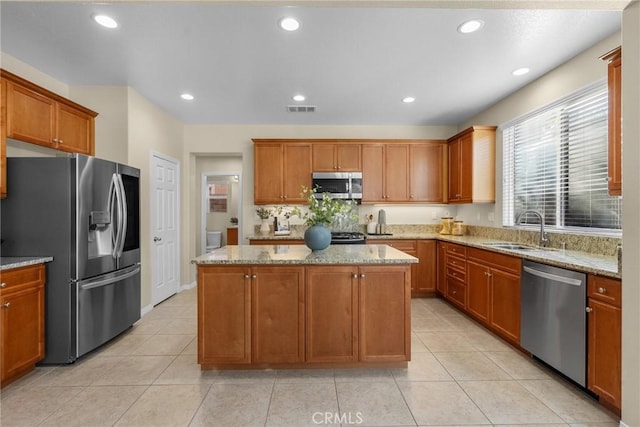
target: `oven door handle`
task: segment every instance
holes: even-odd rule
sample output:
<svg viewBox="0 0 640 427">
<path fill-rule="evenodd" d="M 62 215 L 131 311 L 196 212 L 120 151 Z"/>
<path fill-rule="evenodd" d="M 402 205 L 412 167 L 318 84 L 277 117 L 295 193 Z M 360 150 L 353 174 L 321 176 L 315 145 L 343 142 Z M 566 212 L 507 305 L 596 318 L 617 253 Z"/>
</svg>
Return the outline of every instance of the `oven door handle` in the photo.
<svg viewBox="0 0 640 427">
<path fill-rule="evenodd" d="M 81 281 L 78 282 L 79 288 L 82 290 L 88 290 L 109 285 L 126 279 L 131 277 L 137 274 L 141 271 L 140 264 L 137 264 L 122 270 L 104 275 L 94 278 Z"/>
</svg>

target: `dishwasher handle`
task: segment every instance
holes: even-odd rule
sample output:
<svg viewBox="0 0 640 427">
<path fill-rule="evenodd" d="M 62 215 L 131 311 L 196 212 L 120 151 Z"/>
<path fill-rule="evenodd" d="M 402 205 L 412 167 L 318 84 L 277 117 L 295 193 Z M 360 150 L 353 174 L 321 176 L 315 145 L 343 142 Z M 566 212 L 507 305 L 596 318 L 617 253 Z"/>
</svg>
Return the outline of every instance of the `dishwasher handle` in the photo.
<svg viewBox="0 0 640 427">
<path fill-rule="evenodd" d="M 582 286 L 582 280 L 570 278 L 550 273 L 538 270 L 527 266 L 523 266 L 523 270 L 528 273 L 539 277 L 559 282 L 570 285 L 577 286 Z"/>
</svg>

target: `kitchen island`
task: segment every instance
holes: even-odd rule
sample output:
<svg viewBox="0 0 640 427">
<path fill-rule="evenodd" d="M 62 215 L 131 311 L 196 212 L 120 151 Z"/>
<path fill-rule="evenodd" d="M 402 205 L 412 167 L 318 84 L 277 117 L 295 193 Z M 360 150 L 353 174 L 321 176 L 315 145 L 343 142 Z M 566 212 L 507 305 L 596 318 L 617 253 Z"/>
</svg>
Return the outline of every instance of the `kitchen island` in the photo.
<svg viewBox="0 0 640 427">
<path fill-rule="evenodd" d="M 273 245 L 269 246 L 228 246 L 217 249 L 192 261 L 198 266 L 198 362 L 203 370 L 211 369 L 359 367 L 406 367 L 410 357 L 410 328 L 411 264 L 417 262 L 416 258 L 386 245 L 333 245 L 323 251 L 313 252 L 303 245 Z"/>
</svg>

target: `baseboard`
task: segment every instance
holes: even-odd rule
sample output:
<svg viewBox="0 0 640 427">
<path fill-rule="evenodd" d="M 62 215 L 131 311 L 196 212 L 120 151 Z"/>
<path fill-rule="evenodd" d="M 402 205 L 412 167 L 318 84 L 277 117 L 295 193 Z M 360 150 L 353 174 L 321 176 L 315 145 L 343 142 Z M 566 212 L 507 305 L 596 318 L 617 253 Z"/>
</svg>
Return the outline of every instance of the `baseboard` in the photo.
<svg viewBox="0 0 640 427">
<path fill-rule="evenodd" d="M 197 286 L 197 282 L 195 281 L 188 284 L 183 284 L 179 287 L 178 292 L 179 293 L 183 291 L 195 288 Z"/>
<path fill-rule="evenodd" d="M 153 305 L 151 304 L 148 305 L 141 308 L 141 317 L 143 317 L 147 314 L 152 311 L 153 307 Z"/>
</svg>

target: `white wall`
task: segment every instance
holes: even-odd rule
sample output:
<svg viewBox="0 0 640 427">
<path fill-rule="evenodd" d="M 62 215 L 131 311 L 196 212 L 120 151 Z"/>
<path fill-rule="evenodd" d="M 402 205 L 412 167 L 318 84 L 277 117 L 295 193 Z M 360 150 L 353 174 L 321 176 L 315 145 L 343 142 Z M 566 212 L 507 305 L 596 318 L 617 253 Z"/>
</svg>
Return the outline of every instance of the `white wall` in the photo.
<svg viewBox="0 0 640 427">
<path fill-rule="evenodd" d="M 128 164 L 139 169 L 141 174 L 140 179 L 141 250 L 142 278 L 142 307 L 146 306 L 152 303 L 151 293 L 152 237 L 150 190 L 150 165 L 152 152 L 156 152 L 180 161 L 183 141 L 183 125 L 178 121 L 132 89 L 128 87 Z M 184 174 L 180 174 L 183 180 Z"/>
<path fill-rule="evenodd" d="M 95 157 L 126 164 L 128 160 L 128 88 L 123 86 L 72 86 L 69 91 L 69 95 L 78 103 L 99 113 L 95 120 Z"/>
<path fill-rule="evenodd" d="M 640 3 L 636 1 L 623 12 L 622 35 L 622 64 L 623 164 L 623 274 L 622 299 L 622 321 L 623 325 L 622 338 L 622 420 L 628 426 L 640 426 L 640 350 L 640 279 L 640 224 L 638 220 L 640 209 L 640 147 L 638 143 L 640 139 Z"/>
<path fill-rule="evenodd" d="M 607 77 L 607 64 L 598 57 L 621 44 L 621 33 L 616 33 L 590 48 L 511 95 L 505 98 L 467 121 L 460 126 L 460 130 L 472 125 L 502 125 L 507 122 L 535 110 L 574 92 L 594 82 Z M 458 218 L 472 224 L 479 225 L 502 226 L 502 158 L 503 154 L 502 145 L 502 134 L 499 128 L 496 138 L 496 204 L 487 204 L 461 205 L 458 209 Z"/>
</svg>

